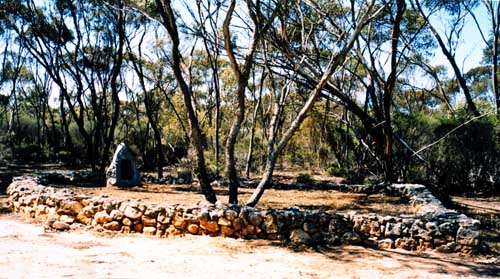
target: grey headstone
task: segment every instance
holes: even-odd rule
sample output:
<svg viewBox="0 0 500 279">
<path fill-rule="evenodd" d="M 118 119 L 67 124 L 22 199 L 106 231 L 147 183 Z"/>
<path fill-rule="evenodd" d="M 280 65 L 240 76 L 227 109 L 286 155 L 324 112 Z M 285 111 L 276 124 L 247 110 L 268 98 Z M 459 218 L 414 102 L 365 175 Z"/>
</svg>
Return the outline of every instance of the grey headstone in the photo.
<svg viewBox="0 0 500 279">
<path fill-rule="evenodd" d="M 140 173 L 137 168 L 135 161 L 129 149 L 126 144 L 120 143 L 117 148 L 114 155 L 111 163 L 106 172 L 107 186 L 129 187 L 136 186 L 141 184 L 141 177 Z"/>
</svg>

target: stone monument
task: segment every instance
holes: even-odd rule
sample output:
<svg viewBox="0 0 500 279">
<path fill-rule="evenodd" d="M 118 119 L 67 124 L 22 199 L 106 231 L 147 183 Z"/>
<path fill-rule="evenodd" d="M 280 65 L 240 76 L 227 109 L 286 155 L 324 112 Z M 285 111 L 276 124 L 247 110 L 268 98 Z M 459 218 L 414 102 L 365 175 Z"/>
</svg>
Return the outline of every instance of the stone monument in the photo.
<svg viewBox="0 0 500 279">
<path fill-rule="evenodd" d="M 141 184 L 141 176 L 134 159 L 129 149 L 125 143 L 120 143 L 116 149 L 111 163 L 106 172 L 106 180 L 107 186 L 130 187 L 136 186 Z"/>
</svg>

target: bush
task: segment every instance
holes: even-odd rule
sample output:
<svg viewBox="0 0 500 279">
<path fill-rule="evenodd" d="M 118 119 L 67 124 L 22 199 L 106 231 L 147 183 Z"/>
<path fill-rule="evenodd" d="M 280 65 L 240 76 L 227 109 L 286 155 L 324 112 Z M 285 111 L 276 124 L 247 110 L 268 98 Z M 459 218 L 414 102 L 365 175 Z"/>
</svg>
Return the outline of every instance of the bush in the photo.
<svg viewBox="0 0 500 279">
<path fill-rule="evenodd" d="M 486 117 L 464 124 L 469 118 L 462 116 L 452 118 L 441 116 L 430 117 L 417 114 L 411 115 L 399 115 L 394 122 L 397 126 L 396 133 L 406 140 L 409 145 L 417 149 L 441 139 L 438 143 L 426 149 L 421 154 L 426 161 L 425 163 L 416 158 L 410 151 L 400 144 L 395 143 L 394 159 L 395 169 L 400 170 L 400 180 L 427 184 L 444 195 L 470 193 L 492 194 L 498 191 L 500 183 L 500 140 L 498 122 L 495 116 Z"/>
</svg>

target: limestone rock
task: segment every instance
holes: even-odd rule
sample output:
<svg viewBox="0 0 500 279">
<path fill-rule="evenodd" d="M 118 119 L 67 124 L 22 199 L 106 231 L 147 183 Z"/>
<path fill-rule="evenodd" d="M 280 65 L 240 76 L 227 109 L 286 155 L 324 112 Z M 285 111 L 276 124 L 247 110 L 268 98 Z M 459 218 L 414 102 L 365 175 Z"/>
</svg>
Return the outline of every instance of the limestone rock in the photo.
<svg viewBox="0 0 500 279">
<path fill-rule="evenodd" d="M 309 245 L 311 242 L 312 244 L 312 239 L 310 235 L 303 230 L 301 229 L 295 229 L 297 230 L 293 230 L 290 235 L 290 241 L 295 244 L 304 244 Z"/>
<path fill-rule="evenodd" d="M 388 238 L 378 241 L 378 246 L 383 249 L 393 249 L 394 247 L 394 241 L 392 239 Z"/>
<path fill-rule="evenodd" d="M 402 234 L 402 223 L 387 223 L 386 226 L 384 235 L 386 236 L 384 237 L 400 237 Z"/>
<path fill-rule="evenodd" d="M 76 217 L 67 215 L 63 215 L 60 217 L 60 221 L 66 223 L 70 225 L 74 223 L 75 219 L 75 218 Z"/>
<path fill-rule="evenodd" d="M 123 225 L 130 227 L 131 227 L 133 223 L 132 222 L 129 218 L 123 218 L 122 221 Z"/>
<path fill-rule="evenodd" d="M 343 234 L 341 240 L 343 244 L 358 244 L 362 242 L 360 235 L 355 232 L 347 232 Z"/>
<path fill-rule="evenodd" d="M 464 245 L 471 246 L 476 246 L 479 244 L 479 240 L 480 232 L 470 227 L 460 227 L 457 232 L 457 243 Z"/>
<path fill-rule="evenodd" d="M 138 208 L 130 206 L 127 206 L 125 209 L 124 213 L 125 217 L 126 217 L 133 220 L 139 219 L 142 215 L 143 214 Z"/>
<path fill-rule="evenodd" d="M 104 229 L 115 231 L 120 231 L 121 227 L 118 221 L 110 221 L 112 222 L 107 223 L 106 222 L 103 226 Z"/>
<path fill-rule="evenodd" d="M 248 219 L 251 224 L 255 226 L 259 226 L 263 221 L 262 217 L 257 213 L 256 212 L 252 212 L 248 214 Z"/>
<path fill-rule="evenodd" d="M 231 226 L 232 222 L 231 224 L 231 221 L 223 217 L 218 220 L 218 224 L 222 226 Z"/>
<path fill-rule="evenodd" d="M 52 229 L 53 228 L 57 230 L 66 230 L 70 229 L 70 225 L 64 222 L 59 221 L 55 221 L 52 225 Z"/>
<path fill-rule="evenodd" d="M 144 226 L 148 226 L 155 227 L 157 222 L 155 221 L 157 220 L 146 216 L 142 216 L 141 219 Z"/>
<path fill-rule="evenodd" d="M 189 224 L 187 228 L 188 232 L 192 234 L 197 234 L 198 232 L 199 226 L 196 224 Z"/>
<path fill-rule="evenodd" d="M 141 184 L 141 176 L 139 170 L 137 169 L 135 161 L 129 149 L 126 144 L 120 143 L 117 148 L 114 154 L 113 159 L 111 163 L 106 172 L 107 184 L 108 186 L 129 187 L 136 186 Z"/>
<path fill-rule="evenodd" d="M 219 231 L 219 227 L 217 223 L 218 222 L 212 221 L 200 221 L 200 226 L 203 230 L 204 229 L 210 233 L 214 233 L 218 231 Z"/>
<path fill-rule="evenodd" d="M 73 201 L 69 200 L 71 201 L 63 201 L 57 213 L 62 215 L 62 214 L 75 216 L 83 209 L 83 205 L 79 202 L 77 201 Z"/>
<path fill-rule="evenodd" d="M 245 220 L 241 218 L 238 217 L 233 220 L 232 221 L 232 227 L 233 227 L 235 231 L 237 231 L 244 227 L 246 224 L 245 225 Z"/>
<path fill-rule="evenodd" d="M 95 214 L 94 219 L 98 224 L 104 224 L 113 221 L 113 219 L 107 212 L 103 210 L 104 211 L 100 211 Z"/>
<path fill-rule="evenodd" d="M 143 225 L 140 223 L 136 223 L 138 224 L 134 224 L 134 226 L 133 226 L 135 231 L 141 233 L 143 232 Z"/>
<path fill-rule="evenodd" d="M 234 232 L 234 231 L 231 227 L 225 226 L 221 226 L 220 231 L 221 229 L 221 233 L 225 236 L 231 236 Z"/>
<path fill-rule="evenodd" d="M 225 218 L 230 221 L 231 221 L 238 217 L 238 213 L 236 211 L 229 209 L 225 211 Z"/>
<path fill-rule="evenodd" d="M 114 218 L 112 219 L 116 221 L 120 221 L 124 218 L 124 214 L 121 211 L 117 210 L 112 210 L 110 214 L 111 218 Z"/>
<path fill-rule="evenodd" d="M 182 218 L 178 217 L 177 219 L 176 217 L 173 223 L 174 227 L 178 229 L 184 229 L 186 226 L 186 221 Z"/>
</svg>

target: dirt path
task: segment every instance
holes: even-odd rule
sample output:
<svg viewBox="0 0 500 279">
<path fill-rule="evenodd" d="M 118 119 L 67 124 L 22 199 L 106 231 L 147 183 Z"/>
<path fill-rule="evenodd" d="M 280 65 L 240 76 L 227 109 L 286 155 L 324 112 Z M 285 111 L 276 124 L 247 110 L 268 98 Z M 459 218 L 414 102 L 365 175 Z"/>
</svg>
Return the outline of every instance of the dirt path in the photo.
<svg viewBox="0 0 500 279">
<path fill-rule="evenodd" d="M 434 254 L 411 254 L 400 250 L 386 251 L 350 246 L 315 251 L 295 252 L 270 241 L 246 241 L 217 237 L 186 236 L 174 240 L 149 238 L 143 236 L 105 235 L 87 231 L 76 231 L 61 233 L 45 232 L 40 225 L 24 223 L 13 215 L 0 215 L 0 278 L 222 278 L 226 277 L 243 278 L 401 278 L 476 278 L 480 277 L 500 278 L 500 268 L 492 264 L 483 264 L 471 259 L 465 260 L 454 255 Z"/>
</svg>

